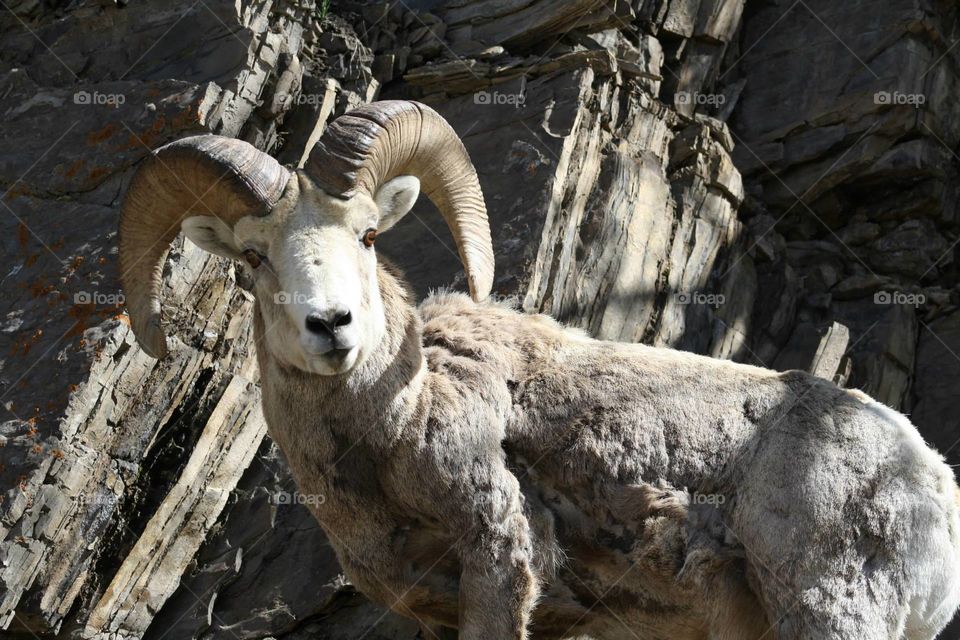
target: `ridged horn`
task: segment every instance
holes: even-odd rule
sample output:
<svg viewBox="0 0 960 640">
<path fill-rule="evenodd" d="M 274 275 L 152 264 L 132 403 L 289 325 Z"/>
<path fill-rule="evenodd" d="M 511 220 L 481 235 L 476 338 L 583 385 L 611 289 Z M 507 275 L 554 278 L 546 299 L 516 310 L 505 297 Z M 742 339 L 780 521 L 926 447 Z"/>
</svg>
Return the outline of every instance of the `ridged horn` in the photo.
<svg viewBox="0 0 960 640">
<path fill-rule="evenodd" d="M 291 174 L 275 160 L 246 142 L 214 135 L 201 135 L 182 139 L 159 148 L 142 163 L 132 180 L 122 206 L 119 233 L 119 260 L 127 307 L 133 331 L 145 352 L 158 359 L 167 353 L 165 334 L 161 322 L 161 283 L 163 266 L 170 244 L 180 231 L 181 222 L 188 217 L 198 215 L 215 216 L 231 227 L 244 216 L 267 214 L 281 197 Z"/>
<path fill-rule="evenodd" d="M 373 197 L 382 184 L 400 175 L 413 175 L 420 179 L 423 191 L 437 207 L 451 230 L 467 275 L 471 294 L 476 302 L 488 297 L 493 283 L 494 259 L 489 225 L 484 200 L 475 169 L 459 137 L 446 120 L 428 106 L 412 101 L 393 100 L 377 102 L 362 106 L 339 117 L 330 124 L 312 151 L 305 170 L 330 195 L 349 198 L 361 191 Z"/>
</svg>

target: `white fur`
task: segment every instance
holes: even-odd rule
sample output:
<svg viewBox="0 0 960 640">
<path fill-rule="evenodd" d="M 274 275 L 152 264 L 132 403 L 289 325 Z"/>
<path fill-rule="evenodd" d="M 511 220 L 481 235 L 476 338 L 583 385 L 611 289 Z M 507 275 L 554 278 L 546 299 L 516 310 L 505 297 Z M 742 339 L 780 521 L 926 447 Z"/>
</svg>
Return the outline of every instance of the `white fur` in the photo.
<svg viewBox="0 0 960 640">
<path fill-rule="evenodd" d="M 361 194 L 348 201 L 331 198 L 317 190 L 300 188 L 304 177 L 292 180 L 283 200 L 268 217 L 244 217 L 233 229 L 216 218 L 205 216 L 190 217 L 183 222 L 182 229 L 190 240 L 208 252 L 241 261 L 243 250 L 253 249 L 266 258 L 259 268 L 249 270 L 270 327 L 265 338 L 268 348 L 290 365 L 316 374 L 333 375 L 351 370 L 365 358 L 370 348 L 382 339 L 384 328 L 382 301 L 378 291 L 375 250 L 364 246 L 361 240 L 367 229 L 389 228 L 412 208 L 419 194 L 419 180 L 411 176 L 400 176 L 384 184 L 373 200 Z M 335 308 L 347 308 L 355 321 L 337 331 L 336 339 L 308 331 L 306 319 L 310 313 L 324 314 Z M 343 359 L 331 361 L 328 355 L 335 348 L 350 351 Z"/>
</svg>

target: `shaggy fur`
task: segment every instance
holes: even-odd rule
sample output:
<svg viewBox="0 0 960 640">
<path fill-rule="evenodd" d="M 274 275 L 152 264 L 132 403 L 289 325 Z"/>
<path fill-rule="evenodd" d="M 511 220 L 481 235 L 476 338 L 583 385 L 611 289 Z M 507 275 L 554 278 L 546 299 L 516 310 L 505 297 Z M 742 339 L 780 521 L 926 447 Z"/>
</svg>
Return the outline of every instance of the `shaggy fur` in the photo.
<svg viewBox="0 0 960 640">
<path fill-rule="evenodd" d="M 310 502 L 349 578 L 366 596 L 420 622 L 426 638 L 446 626 L 468 640 L 575 637 L 657 640 L 932 640 L 960 602 L 960 510 L 952 472 L 904 417 L 867 397 L 800 372 L 780 373 L 670 350 L 597 341 L 549 319 L 451 293 L 436 293 L 417 309 L 401 276 L 361 241 L 365 229 L 379 223 L 381 231 L 404 214 L 416 198 L 417 181 L 402 176 L 383 185 L 374 199 L 361 193 L 348 200 L 332 198 L 299 173 L 269 216 L 242 218 L 232 229 L 200 216 L 183 223 L 190 238 L 220 255 L 262 254 L 249 273 L 257 301 L 256 329 L 264 408 L 271 435 L 285 453 L 301 492 L 324 497 Z M 353 320 L 324 337 L 303 328 L 307 313 L 334 302 L 351 311 Z M 282 289 L 297 294 L 291 304 L 277 302 Z"/>
<path fill-rule="evenodd" d="M 544 316 L 522 314 L 498 304 L 476 303 L 462 294 L 438 293 L 416 308 L 401 276 L 377 260 L 374 242 L 413 207 L 421 187 L 444 217 L 465 268 L 472 300 L 484 300 L 493 286 L 493 254 L 483 196 L 472 163 L 456 132 L 428 106 L 410 102 L 378 102 L 351 110 L 328 127 L 306 170 L 292 173 L 249 144 L 216 136 L 196 136 L 161 147 L 132 180 L 122 213 L 120 254 L 132 326 L 145 352 L 161 358 L 167 349 L 161 320 L 163 258 L 178 226 L 200 247 L 246 264 L 244 280 L 256 296 L 256 339 L 269 432 L 283 450 L 301 491 L 324 498 L 310 501 L 349 577 L 368 597 L 419 621 L 426 638 L 457 628 L 461 639 L 550 639 L 588 634 L 598 640 L 932 640 L 960 602 L 960 508 L 952 472 L 903 416 L 870 399 L 799 372 L 775 372 L 642 345 L 597 342 Z"/>
<path fill-rule="evenodd" d="M 694 640 L 799 639 L 932 640 L 960 602 L 960 511 L 952 472 L 904 417 L 864 396 L 799 372 L 780 373 L 675 351 L 592 340 L 541 315 L 527 315 L 451 293 L 434 294 L 415 310 L 408 289 L 393 269 L 380 264 L 378 282 L 386 316 L 387 337 L 359 367 L 341 376 L 316 376 L 282 364 L 265 349 L 258 350 L 270 432 L 287 456 L 301 491 L 327 498 L 314 509 L 352 582 L 374 600 L 429 627 L 460 627 L 460 638 L 557 638 L 589 633 L 598 638 Z M 261 339 L 266 327 L 258 312 L 256 332 Z"/>
</svg>

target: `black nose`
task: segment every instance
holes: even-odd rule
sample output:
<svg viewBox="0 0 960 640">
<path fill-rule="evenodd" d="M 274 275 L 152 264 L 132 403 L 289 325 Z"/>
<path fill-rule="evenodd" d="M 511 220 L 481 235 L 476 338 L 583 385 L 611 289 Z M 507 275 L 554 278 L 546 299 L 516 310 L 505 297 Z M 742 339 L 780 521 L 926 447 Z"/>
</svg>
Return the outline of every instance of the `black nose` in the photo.
<svg viewBox="0 0 960 640">
<path fill-rule="evenodd" d="M 306 318 L 306 329 L 315 334 L 332 336 L 338 328 L 351 324 L 352 318 L 350 311 L 344 307 L 338 306 L 325 311 L 315 311 L 310 313 Z"/>
</svg>

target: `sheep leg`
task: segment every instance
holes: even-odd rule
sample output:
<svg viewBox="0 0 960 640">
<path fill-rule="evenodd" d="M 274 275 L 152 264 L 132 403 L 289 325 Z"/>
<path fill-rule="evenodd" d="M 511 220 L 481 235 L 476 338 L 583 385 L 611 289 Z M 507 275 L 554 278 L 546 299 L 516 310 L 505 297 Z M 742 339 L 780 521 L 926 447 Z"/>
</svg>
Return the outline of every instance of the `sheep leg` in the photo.
<svg viewBox="0 0 960 640">
<path fill-rule="evenodd" d="M 429 633 L 440 628 L 437 621 L 453 626 L 457 619 L 457 603 L 455 591 L 438 592 L 421 583 L 425 575 L 407 573 L 404 563 L 396 561 L 402 555 L 402 529 L 381 503 L 369 501 L 364 510 L 353 511 L 349 520 L 341 520 L 342 526 L 334 528 L 323 527 L 350 582 L 369 599 L 401 615 L 418 621 L 424 640 L 446 639 L 445 635 Z"/>
<path fill-rule="evenodd" d="M 527 638 L 527 628 L 538 593 L 537 581 L 531 568 L 531 547 L 528 520 L 521 514 L 513 514 L 502 529 L 491 536 L 489 531 L 480 535 L 471 554 L 464 559 L 460 585 L 460 640 L 523 640 Z"/>
<path fill-rule="evenodd" d="M 530 524 L 523 512 L 523 502 L 517 480 L 506 468 L 501 457 L 494 454 L 485 465 L 476 465 L 467 477 L 468 483 L 461 487 L 465 494 L 458 503 L 467 508 L 456 519 L 465 532 L 457 546 L 461 565 L 459 604 L 459 639 L 464 640 L 525 640 L 532 611 L 539 593 L 539 584 L 532 567 L 533 548 Z"/>
</svg>

